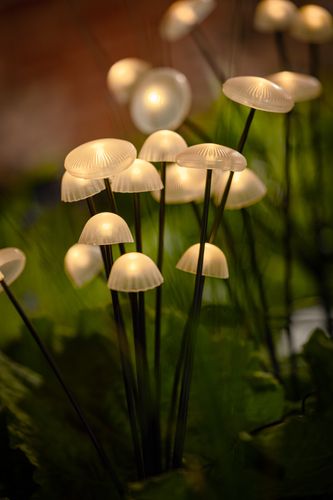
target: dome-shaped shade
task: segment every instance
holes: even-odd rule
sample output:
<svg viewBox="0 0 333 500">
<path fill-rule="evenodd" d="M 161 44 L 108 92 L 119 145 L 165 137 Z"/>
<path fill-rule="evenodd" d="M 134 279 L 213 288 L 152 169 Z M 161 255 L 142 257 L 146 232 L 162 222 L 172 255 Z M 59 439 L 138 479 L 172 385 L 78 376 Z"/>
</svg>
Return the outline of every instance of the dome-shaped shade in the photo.
<svg viewBox="0 0 333 500">
<path fill-rule="evenodd" d="M 77 177 L 72 176 L 68 171 L 63 174 L 61 185 L 61 200 L 64 202 L 74 202 L 85 199 L 98 193 L 105 189 L 104 181 L 100 179 L 85 179 Z"/>
<path fill-rule="evenodd" d="M 216 246 L 209 243 L 205 243 L 204 258 L 202 276 L 221 278 L 225 279 L 229 277 L 228 265 L 224 253 Z M 199 255 L 200 243 L 193 245 L 186 250 L 176 265 L 177 269 L 196 275 Z"/>
<path fill-rule="evenodd" d="M 83 144 L 72 150 L 65 159 L 65 168 L 71 175 L 87 179 L 99 179 L 106 178 L 119 173 L 123 170 L 129 167 L 136 157 L 136 148 L 129 142 L 124 140 L 107 138 L 91 141 Z"/>
<path fill-rule="evenodd" d="M 333 35 L 333 24 L 332 17 L 329 11 L 318 5 L 310 4 L 299 8 L 291 26 L 291 34 L 296 38 L 302 41 L 312 43 L 324 43 L 332 39 Z"/>
<path fill-rule="evenodd" d="M 130 112 L 133 122 L 140 131 L 144 133 L 150 133 L 162 129 L 177 129 L 182 123 L 188 114 L 191 106 L 191 90 L 186 76 L 173 68 L 157 68 L 149 71 L 144 75 L 138 83 L 133 92 L 130 107 Z"/>
<path fill-rule="evenodd" d="M 10 247 L 0 249 L 0 272 L 3 276 L 7 284 L 9 285 L 17 279 L 17 278 L 22 272 L 25 266 L 26 260 L 25 254 L 18 248 Z M 0 293 L 3 289 L 0 286 Z"/>
<path fill-rule="evenodd" d="M 240 76 L 238 77 L 230 78 L 223 84 L 223 93 L 230 99 L 236 102 L 250 107 L 256 109 L 269 112 L 280 113 L 287 113 L 293 108 L 294 102 L 291 96 L 283 89 L 274 83 L 264 78 L 252 76 Z"/>
<path fill-rule="evenodd" d="M 119 103 L 126 104 L 130 98 L 134 87 L 145 72 L 147 72 L 151 67 L 151 65 L 145 61 L 137 58 L 124 58 L 112 65 L 107 75 L 107 85 L 110 91 L 115 97 Z"/>
<path fill-rule="evenodd" d="M 79 243 L 91 245 L 109 245 L 121 243 L 133 243 L 133 238 L 128 226 L 124 219 L 114 213 L 104 212 L 93 216 L 86 223 L 79 239 Z"/>
<path fill-rule="evenodd" d="M 187 147 L 185 140 L 176 132 L 168 130 L 160 130 L 151 134 L 145 141 L 139 153 L 139 158 L 153 162 L 174 162 L 178 153 L 184 151 Z"/>
<path fill-rule="evenodd" d="M 130 167 L 111 179 L 113 192 L 131 193 L 135 193 L 160 190 L 164 187 L 163 186 L 160 176 L 154 165 L 144 160 L 136 159 Z"/>
<path fill-rule="evenodd" d="M 203 199 L 204 194 L 206 174 L 205 170 L 197 170 L 185 168 L 173 163 L 167 166 L 166 177 L 166 187 L 165 198 L 166 204 L 180 204 Z M 155 200 L 159 202 L 160 198 L 160 192 L 155 192 L 151 194 Z"/>
<path fill-rule="evenodd" d="M 163 283 L 163 278 L 156 264 L 147 256 L 141 253 L 136 252 L 132 252 L 123 255 L 115 261 L 112 267 L 108 282 L 108 287 L 113 290 L 124 292 L 141 292 L 158 287 Z"/>
<path fill-rule="evenodd" d="M 262 0 L 257 5 L 255 12 L 254 25 L 257 30 L 261 32 L 270 33 L 278 31 L 284 31 L 289 28 L 297 11 L 296 5 L 292 2 L 288 0 Z"/>
<path fill-rule="evenodd" d="M 207 169 L 214 169 L 238 171 L 243 170 L 247 164 L 246 158 L 240 153 L 228 147 L 212 143 L 205 143 L 188 147 L 185 151 L 177 155 L 176 160 L 179 166 L 190 168 Z"/>
<path fill-rule="evenodd" d="M 95 246 L 83 244 L 74 244 L 67 252 L 64 259 L 65 270 L 74 283 L 79 287 L 81 287 L 92 279 L 99 273 L 102 268 L 103 264 L 101 256 L 100 248 Z"/>
<path fill-rule="evenodd" d="M 192 27 L 200 23 L 212 12 L 216 5 L 216 0 L 178 0 L 169 6 L 162 19 L 160 27 L 160 33 L 162 38 L 170 42 L 175 41 L 185 36 L 191 31 Z"/>
<path fill-rule="evenodd" d="M 320 81 L 316 78 L 312 76 L 304 74 L 286 71 L 282 71 L 268 76 L 267 78 L 286 90 L 291 96 L 295 102 L 308 101 L 316 98 L 320 95 L 322 91 L 322 87 Z"/>
<path fill-rule="evenodd" d="M 236 172 L 234 175 L 226 203 L 226 209 L 238 209 L 250 206 L 258 202 L 266 195 L 267 191 L 266 187 L 256 174 L 251 170 L 247 168 L 241 172 Z M 214 200 L 217 205 L 219 204 L 223 195 L 229 175 L 227 172 L 221 172 L 217 171 L 213 179 L 213 186 L 212 188 Z"/>
</svg>

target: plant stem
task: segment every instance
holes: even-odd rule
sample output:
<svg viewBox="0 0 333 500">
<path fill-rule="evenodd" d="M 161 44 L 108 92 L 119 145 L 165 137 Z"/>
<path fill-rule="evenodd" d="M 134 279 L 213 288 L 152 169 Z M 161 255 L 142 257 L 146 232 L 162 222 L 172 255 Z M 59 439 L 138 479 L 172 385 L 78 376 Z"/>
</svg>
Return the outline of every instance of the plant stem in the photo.
<svg viewBox="0 0 333 500">
<path fill-rule="evenodd" d="M 285 41 L 284 33 L 280 31 L 278 31 L 274 33 L 275 38 L 275 42 L 277 49 L 281 70 L 287 71 L 286 70 L 291 70 L 291 65 L 289 59 L 286 48 Z"/>
<path fill-rule="evenodd" d="M 319 48 L 318 44 L 310 43 L 309 46 L 309 71 L 310 75 L 315 76 L 313 77 L 319 78 L 320 59 L 320 55 Z"/>
<path fill-rule="evenodd" d="M 111 186 L 110 181 L 107 177 L 106 179 L 105 177 L 104 182 L 106 189 L 107 195 L 112 213 L 118 214 L 118 211 L 113 191 Z M 119 250 L 122 256 L 125 252 L 125 248 L 124 243 L 119 243 Z"/>
<path fill-rule="evenodd" d="M 222 84 L 226 79 L 225 75 L 220 67 L 215 57 L 212 56 L 213 50 L 210 48 L 209 43 L 203 31 L 199 26 L 195 26 L 191 33 L 192 38 L 203 57 L 203 58 L 211 69 L 217 80 Z"/>
</svg>

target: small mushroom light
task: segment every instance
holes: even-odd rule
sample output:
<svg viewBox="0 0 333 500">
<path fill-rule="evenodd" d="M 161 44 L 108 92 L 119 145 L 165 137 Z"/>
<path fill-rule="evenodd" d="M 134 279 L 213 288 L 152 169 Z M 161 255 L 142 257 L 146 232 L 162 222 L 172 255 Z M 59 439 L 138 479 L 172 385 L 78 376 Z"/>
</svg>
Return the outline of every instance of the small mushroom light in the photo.
<svg viewBox="0 0 333 500">
<path fill-rule="evenodd" d="M 214 245 L 209 243 L 205 243 L 204 261 L 203 262 L 202 275 L 208 277 L 212 277 L 225 279 L 229 278 L 229 272 L 226 258 L 221 249 Z M 188 248 L 177 263 L 176 268 L 185 272 L 196 274 L 197 270 L 199 255 L 200 244 L 198 243 Z"/>
<path fill-rule="evenodd" d="M 139 153 L 139 158 L 152 162 L 175 162 L 177 154 L 178 154 L 187 148 L 187 144 L 180 134 L 171 130 L 160 130 L 151 134 L 145 141 Z"/>
<path fill-rule="evenodd" d="M 312 76 L 305 74 L 287 71 L 282 71 L 268 76 L 267 79 L 272 81 L 287 91 L 296 103 L 299 102 L 307 101 L 318 98 L 322 92 L 322 86 L 319 80 Z"/>
<path fill-rule="evenodd" d="M 104 190 L 105 186 L 103 180 L 99 179 L 87 179 L 75 177 L 66 171 L 63 175 L 61 183 L 61 200 L 64 202 L 75 202 L 86 199 L 95 195 Z"/>
<path fill-rule="evenodd" d="M 247 168 L 240 172 L 235 172 L 226 203 L 225 208 L 231 210 L 245 208 L 257 203 L 266 195 L 267 189 L 263 182 L 259 178 L 252 170 Z M 213 177 L 213 196 L 215 204 L 218 205 L 221 201 L 228 179 L 228 172 L 216 172 L 217 175 Z"/>
<path fill-rule="evenodd" d="M 133 238 L 126 221 L 116 214 L 109 212 L 102 212 L 90 218 L 85 225 L 79 239 L 79 243 L 91 245 L 110 245 L 122 243 L 133 243 Z"/>
<path fill-rule="evenodd" d="M 64 265 L 67 273 L 76 286 L 81 287 L 90 281 L 96 276 L 98 275 L 102 268 L 103 264 L 99 247 L 83 244 L 74 244 L 67 252 L 64 259 Z"/>
<path fill-rule="evenodd" d="M 19 249 L 14 247 L 9 247 L 0 249 L 0 270 L 1 274 L 0 281 L 5 280 L 6 284 L 9 285 L 11 284 L 18 278 L 25 268 L 26 260 L 25 254 Z M 0 287 L 0 292 L 4 290 Z"/>
<path fill-rule="evenodd" d="M 210 170 L 213 169 L 217 169 L 225 171 L 239 171 L 244 170 L 247 164 L 246 158 L 242 154 L 235 150 L 218 144 L 210 143 L 204 143 L 188 147 L 185 151 L 177 155 L 176 160 L 179 165 L 183 167 L 189 168 Z"/>
<path fill-rule="evenodd" d="M 109 90 L 120 104 L 124 104 L 128 103 L 132 94 L 134 88 L 140 79 L 147 71 L 151 69 L 151 64 L 138 58 L 129 57 L 120 60 L 113 64 L 109 70 L 107 76 L 107 85 Z"/>
<path fill-rule="evenodd" d="M 108 281 L 108 287 L 113 290 L 121 292 L 143 292 L 160 286 L 163 282 L 163 277 L 155 263 L 147 256 L 138 252 L 130 252 L 119 257 L 114 263 Z"/>
<path fill-rule="evenodd" d="M 264 33 L 268 33 L 281 32 L 287 30 L 291 24 L 297 11 L 296 5 L 292 2 L 288 0 L 262 0 L 257 4 L 254 19 L 254 25 L 257 30 Z"/>
<path fill-rule="evenodd" d="M 318 5 L 313 4 L 309 4 L 299 8 L 293 20 L 290 30 L 291 35 L 298 40 L 314 44 L 319 44 L 327 42 L 333 38 L 333 21 L 332 16 L 328 10 Z"/>
</svg>

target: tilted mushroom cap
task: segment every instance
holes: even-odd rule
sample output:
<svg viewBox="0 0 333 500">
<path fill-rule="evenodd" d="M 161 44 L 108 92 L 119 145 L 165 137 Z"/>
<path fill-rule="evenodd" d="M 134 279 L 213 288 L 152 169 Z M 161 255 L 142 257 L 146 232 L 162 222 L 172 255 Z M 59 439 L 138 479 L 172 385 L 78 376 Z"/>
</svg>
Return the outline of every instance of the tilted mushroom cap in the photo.
<svg viewBox="0 0 333 500">
<path fill-rule="evenodd" d="M 250 169 L 247 168 L 241 172 L 236 172 L 234 175 L 226 203 L 226 209 L 238 209 L 250 206 L 258 202 L 266 195 L 267 191 L 266 187 L 256 174 Z M 220 202 L 224 192 L 229 175 L 225 172 L 221 172 L 217 171 L 214 179 L 213 177 L 213 187 L 212 187 L 214 202 L 218 205 Z"/>
<path fill-rule="evenodd" d="M 118 258 L 114 263 L 111 270 L 108 282 L 108 286 L 110 289 L 122 292 L 141 292 L 158 287 L 164 282 L 163 278 L 156 264 L 147 256 L 141 253 L 135 252 L 127 253 Z"/>
<path fill-rule="evenodd" d="M 217 246 L 209 243 L 205 243 L 204 257 L 202 274 L 203 276 L 227 279 L 229 275 L 228 267 L 225 255 Z M 196 275 L 199 255 L 200 243 L 193 245 L 186 250 L 176 265 L 177 269 Z"/>
<path fill-rule="evenodd" d="M 85 225 L 79 239 L 79 243 L 91 245 L 109 245 L 121 243 L 133 243 L 133 238 L 128 226 L 124 219 L 114 213 L 106 212 L 102 212 L 90 218 Z"/>
<path fill-rule="evenodd" d="M 130 167 L 111 179 L 112 189 L 115 192 L 130 193 L 135 193 L 160 190 L 164 187 L 163 186 L 160 176 L 156 168 L 150 163 L 144 160 L 136 159 Z"/>
<path fill-rule="evenodd" d="M 107 75 L 107 85 L 110 91 L 121 104 L 126 104 L 130 98 L 134 87 L 145 72 L 151 68 L 151 65 L 145 61 L 137 58 L 125 58 L 118 61 L 111 66 Z"/>
<path fill-rule="evenodd" d="M 178 153 L 184 151 L 187 147 L 185 140 L 176 132 L 168 130 L 160 130 L 151 134 L 145 141 L 139 153 L 139 158 L 153 162 L 174 162 Z"/>
<path fill-rule="evenodd" d="M 134 123 L 139 130 L 144 133 L 150 133 L 162 129 L 177 129 L 182 123 L 188 114 L 191 106 L 191 89 L 187 79 L 184 74 L 172 68 L 156 68 L 149 71 L 143 76 L 134 89 L 130 105 L 130 111 L 131 117 Z"/>
<path fill-rule="evenodd" d="M 333 24 L 332 17 L 329 11 L 319 5 L 311 4 L 299 8 L 297 13 L 294 18 L 290 30 L 291 33 L 295 38 L 305 42 L 323 44 L 333 38 Z"/>
<path fill-rule="evenodd" d="M 189 33 L 194 26 L 200 23 L 213 11 L 216 6 L 216 0 L 178 0 L 169 6 L 162 19 L 160 27 L 160 33 L 162 38 L 169 41 L 175 41 L 183 37 Z"/>
<path fill-rule="evenodd" d="M 25 254 L 18 248 L 10 247 L 0 249 L 0 276 L 0 280 L 4 279 L 8 285 L 15 281 L 22 272 L 25 266 L 26 260 Z M 4 290 L 2 288 L 0 285 L 0 292 Z"/>
<path fill-rule="evenodd" d="M 322 86 L 319 80 L 312 76 L 304 74 L 293 72 L 287 71 L 283 71 L 268 76 L 267 78 L 286 90 L 291 96 L 295 102 L 308 101 L 317 98 L 321 94 L 322 90 Z"/>
<path fill-rule="evenodd" d="M 79 287 L 81 287 L 92 279 L 99 273 L 102 268 L 103 264 L 101 256 L 100 248 L 95 246 L 83 244 L 74 244 L 67 252 L 64 259 L 65 270 L 74 283 Z"/>
<path fill-rule="evenodd" d="M 67 170 L 63 175 L 61 183 L 61 200 L 64 202 L 74 202 L 85 199 L 98 193 L 105 189 L 104 181 L 100 179 L 85 179 L 77 177 L 72 176 Z"/>
<path fill-rule="evenodd" d="M 284 89 L 272 82 L 264 78 L 253 76 L 240 76 L 228 79 L 223 86 L 223 93 L 230 99 L 236 102 L 250 107 L 256 109 L 269 112 L 280 113 L 287 113 L 293 108 L 294 102 L 292 98 Z"/>
<path fill-rule="evenodd" d="M 263 0 L 258 3 L 256 7 L 254 21 L 254 25 L 257 30 L 261 32 L 270 33 L 278 31 L 284 31 L 289 28 L 297 11 L 297 7 L 294 3 L 288 0 Z"/>
<path fill-rule="evenodd" d="M 129 142 L 124 140 L 123 139 L 99 139 L 85 143 L 77 147 L 70 152 L 65 159 L 65 168 L 71 175 L 87 179 L 100 179 L 109 177 L 116 174 L 129 167 L 136 157 L 136 148 Z"/>
<path fill-rule="evenodd" d="M 228 147 L 212 143 L 204 143 L 188 147 L 184 152 L 177 155 L 176 160 L 178 165 L 189 168 L 210 169 L 216 169 L 238 171 L 243 170 L 247 164 L 246 158 L 239 152 Z"/>
</svg>

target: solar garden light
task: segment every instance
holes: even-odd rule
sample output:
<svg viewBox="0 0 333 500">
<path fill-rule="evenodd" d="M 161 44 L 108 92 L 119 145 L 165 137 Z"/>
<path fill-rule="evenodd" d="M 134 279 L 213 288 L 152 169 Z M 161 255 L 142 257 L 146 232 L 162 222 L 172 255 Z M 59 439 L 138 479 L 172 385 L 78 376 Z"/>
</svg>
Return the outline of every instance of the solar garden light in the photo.
<svg viewBox="0 0 333 500">
<path fill-rule="evenodd" d="M 143 75 L 151 68 L 151 65 L 145 61 L 137 58 L 124 58 L 113 64 L 109 70 L 107 76 L 107 85 L 109 90 L 120 104 L 126 104 L 129 102 L 135 86 Z"/>
<path fill-rule="evenodd" d="M 99 248 L 94 246 L 82 244 L 75 244 L 70 247 L 66 253 L 64 260 L 64 266 L 68 275 L 77 287 L 81 287 L 92 280 L 96 276 L 98 275 L 102 268 L 103 264 L 101 257 L 101 253 Z"/>
</svg>

